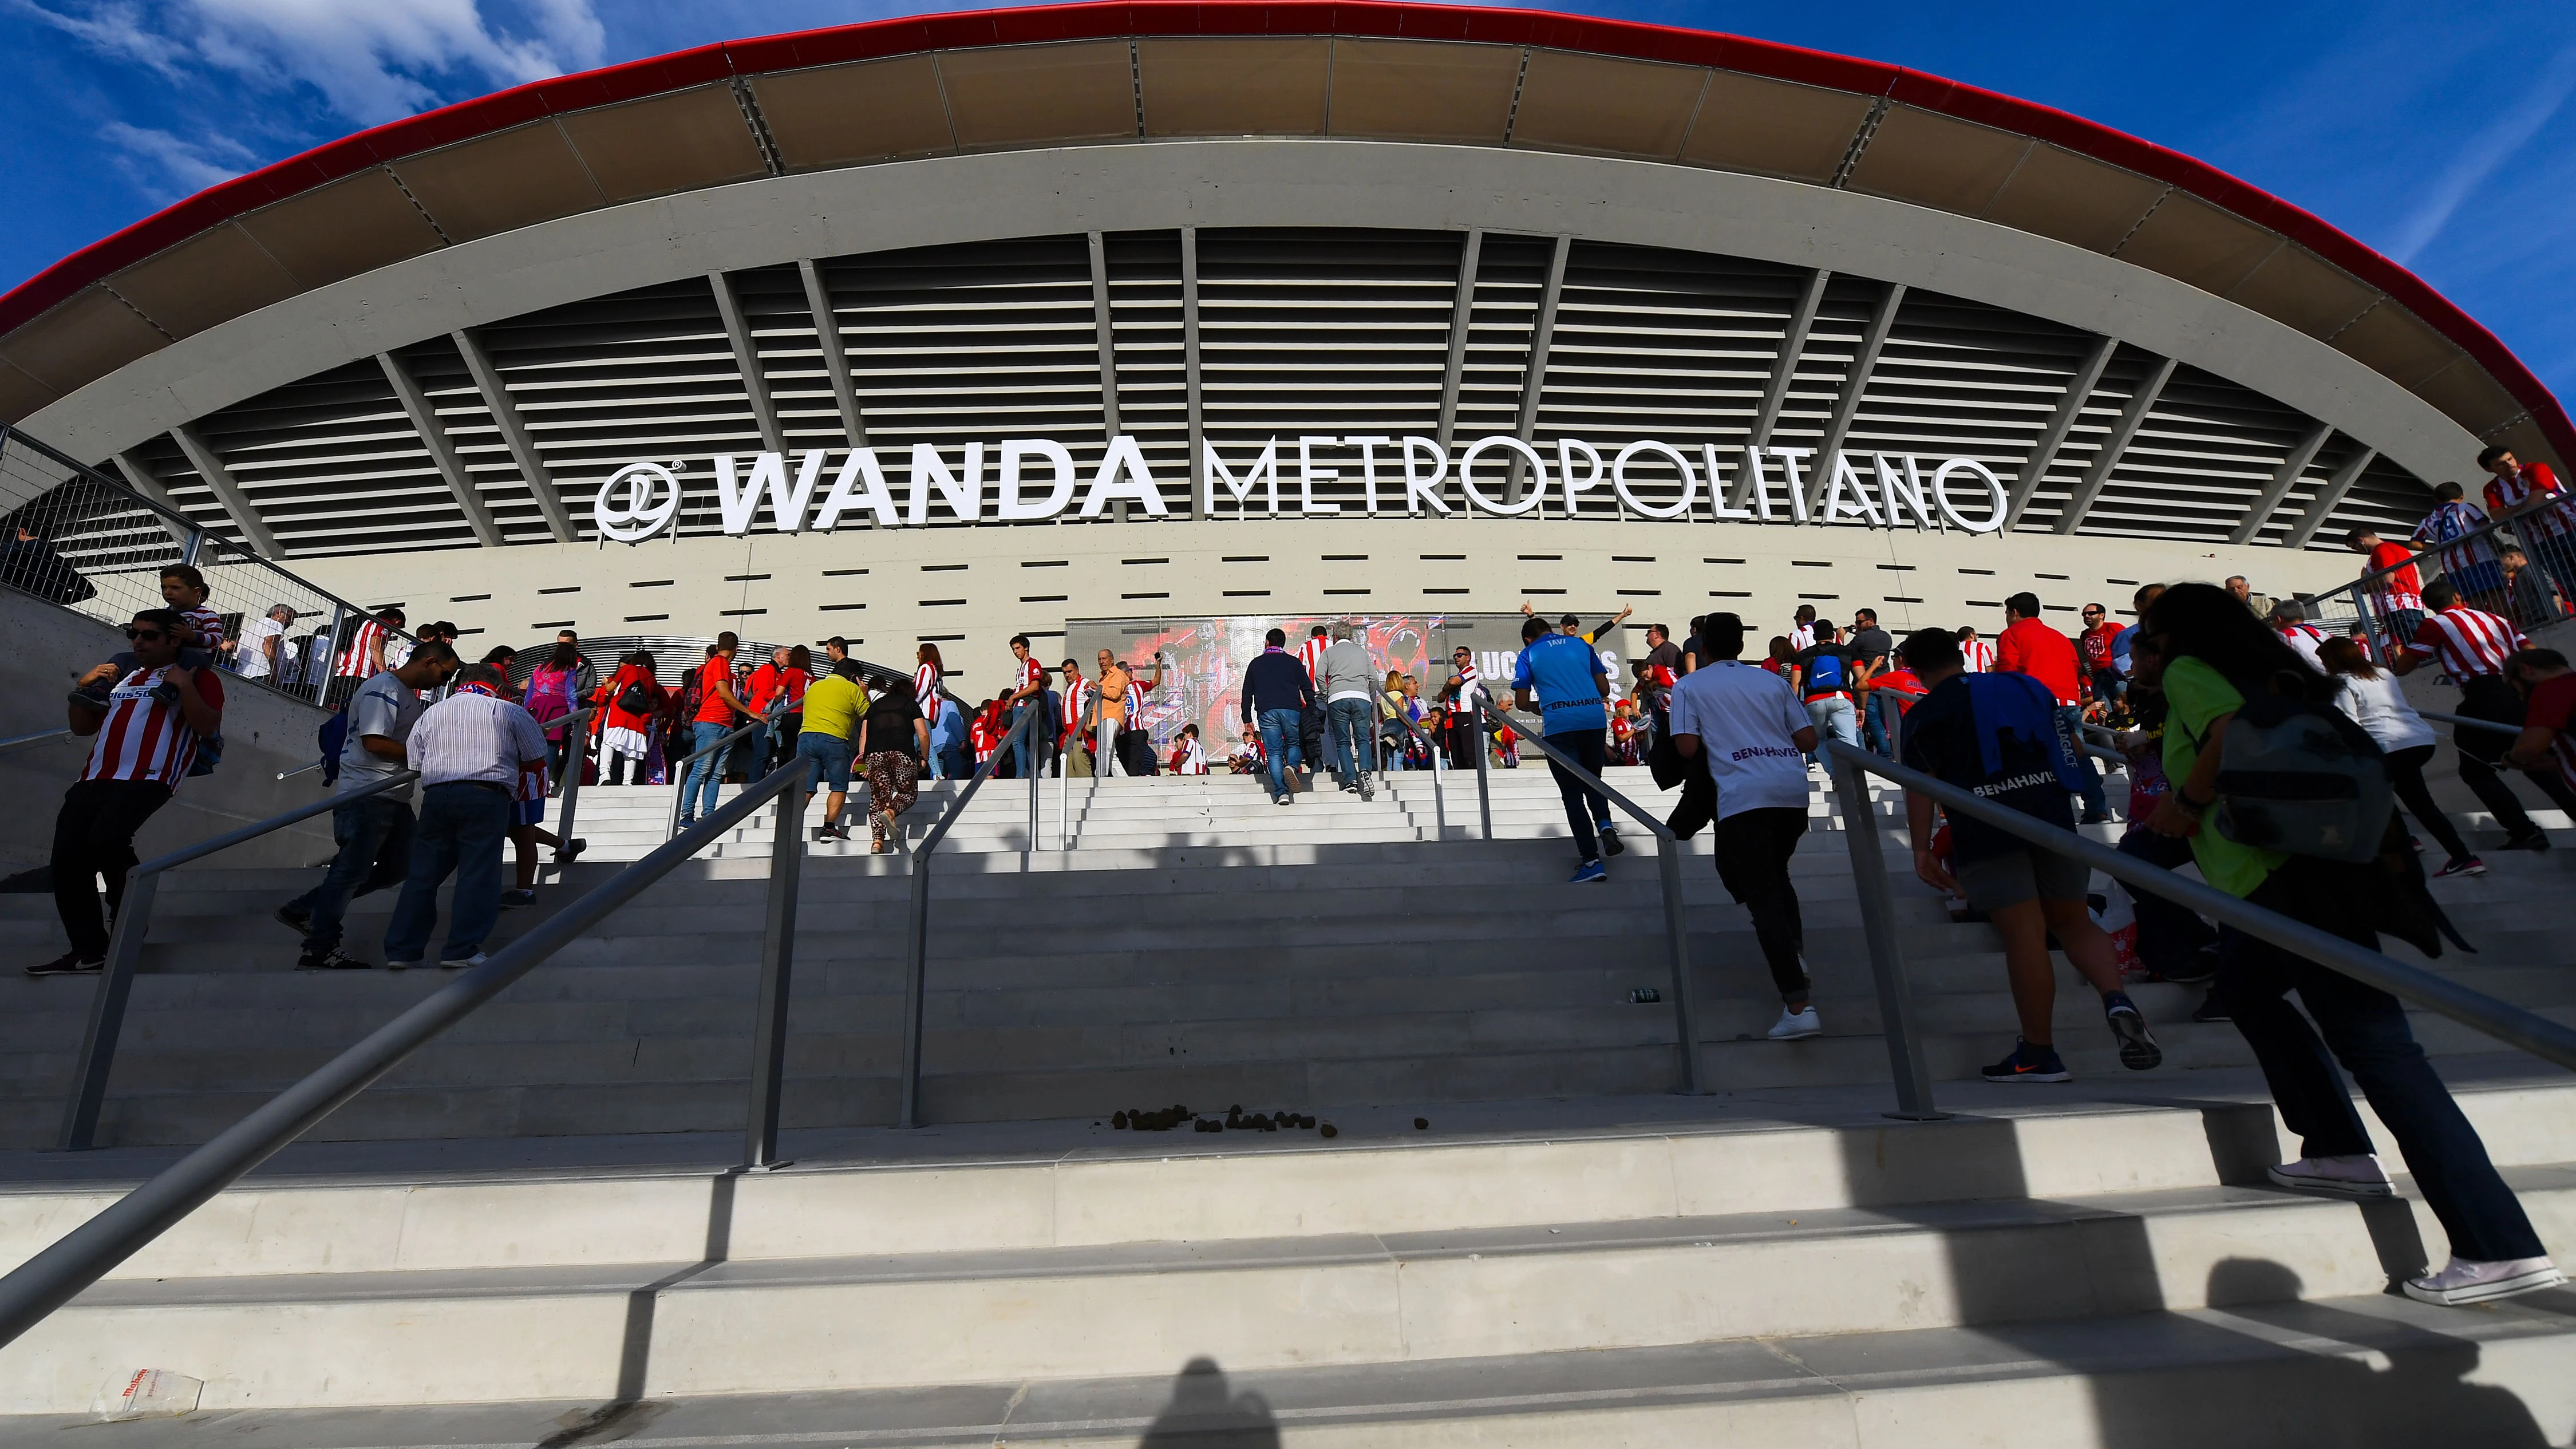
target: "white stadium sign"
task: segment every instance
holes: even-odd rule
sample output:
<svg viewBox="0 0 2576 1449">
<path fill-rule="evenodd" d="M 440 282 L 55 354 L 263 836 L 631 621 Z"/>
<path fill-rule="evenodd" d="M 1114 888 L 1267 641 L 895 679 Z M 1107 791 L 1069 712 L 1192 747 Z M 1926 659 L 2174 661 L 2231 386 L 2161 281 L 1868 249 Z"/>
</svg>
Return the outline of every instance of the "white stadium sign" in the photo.
<svg viewBox="0 0 2576 1449">
<path fill-rule="evenodd" d="M 1296 439 L 1286 459 L 1275 436 L 1253 457 L 1230 466 L 1215 443 L 1203 444 L 1202 515 L 1217 516 L 1221 497 L 1242 517 L 1265 509 L 1268 516 L 1416 515 L 1454 512 L 1443 490 L 1453 476 L 1469 508 L 1508 517 L 1539 509 L 1553 489 L 1566 516 L 1611 515 L 1611 498 L 1586 495 L 1605 488 L 1625 510 L 1649 519 L 1689 519 L 1704 486 L 1712 520 L 2000 531 L 2009 508 L 2004 485 L 1986 464 L 1957 456 L 1926 467 L 1913 455 L 1834 453 L 1829 471 L 1813 468 L 1814 448 L 1699 446 L 1699 464 L 1681 447 L 1647 439 L 1630 443 L 1609 457 L 1579 438 L 1556 439 L 1553 474 L 1541 448 L 1511 435 L 1493 435 L 1469 442 L 1454 460 L 1428 436 L 1305 436 Z M 723 534 L 748 534 L 765 498 L 775 532 L 825 531 L 863 515 L 884 528 L 927 526 L 934 497 L 956 522 L 995 522 L 1041 522 L 1067 512 L 1094 519 L 1121 501 L 1159 518 L 1169 509 L 1133 435 L 1115 437 L 1075 504 L 1079 471 L 1069 448 L 1051 439 L 966 444 L 956 468 L 931 443 L 913 444 L 901 503 L 874 448 L 849 449 L 825 486 L 830 450 L 805 450 L 791 476 L 786 454 L 715 455 L 711 462 Z M 635 461 L 612 472 L 593 499 L 593 522 L 609 541 L 637 543 L 673 526 L 681 511 L 684 465 Z M 1316 484 L 1361 484 L 1357 507 L 1315 497 Z M 1532 483 L 1517 501 L 1503 501 L 1504 477 L 1515 463 L 1527 470 Z M 1322 448 L 1351 454 L 1327 467 L 1316 465 Z M 1969 514 L 1950 496 L 1955 483 L 1967 494 Z M 1483 481 L 1473 471 L 1480 461 L 1491 471 Z M 1283 508 L 1283 480 L 1295 494 Z"/>
</svg>

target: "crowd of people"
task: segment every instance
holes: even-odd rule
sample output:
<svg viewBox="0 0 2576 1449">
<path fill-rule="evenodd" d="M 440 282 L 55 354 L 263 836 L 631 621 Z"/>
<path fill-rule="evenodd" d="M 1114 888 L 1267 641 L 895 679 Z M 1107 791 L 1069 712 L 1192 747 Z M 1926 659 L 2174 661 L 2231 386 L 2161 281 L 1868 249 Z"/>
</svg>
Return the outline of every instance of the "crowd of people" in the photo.
<svg viewBox="0 0 2576 1449">
<path fill-rule="evenodd" d="M 2394 1193 L 2338 1069 L 2349 1073 L 2400 1148 L 2454 1249 L 2451 1264 L 2403 1285 L 2432 1303 L 2474 1303 L 2564 1282 L 2387 993 L 2134 886 L 2133 965 L 2095 916 L 2089 869 L 2050 834 L 2116 826 L 2120 851 L 2373 950 L 2384 932 L 2438 955 L 2443 921 L 2424 880 L 2488 870 L 2425 784 L 2438 739 L 2396 681 L 2435 668 L 2458 688 L 2457 713 L 2509 728 L 2454 731 L 2459 773 L 2517 851 L 2551 847 L 2498 767 L 2576 817 L 2576 674 L 2559 651 L 2532 647 L 2518 622 L 2563 617 L 2576 586 L 2576 508 L 2547 468 L 2490 449 L 2487 502 L 2540 556 L 2502 547 L 2455 484 L 2416 533 L 2445 571 L 2421 584 L 2416 555 L 2365 530 L 2351 535 L 2374 607 L 2340 634 L 2311 619 L 2303 601 L 2256 596 L 2244 578 L 2138 588 L 2126 624 L 2089 602 L 2073 637 L 2050 625 L 2034 592 L 2011 594 L 1991 640 L 1972 627 L 1915 629 L 1900 641 L 1866 608 L 1841 625 L 1803 605 L 1750 663 L 1751 626 L 1731 612 L 1645 628 L 1646 651 L 1617 679 L 1599 642 L 1628 612 L 1586 632 L 1573 614 L 1549 624 L 1528 605 L 1509 679 L 1486 679 L 1463 647 L 1434 688 L 1372 657 L 1350 624 L 1316 626 L 1296 646 L 1277 628 L 1242 673 L 1233 770 L 1261 774 L 1272 801 L 1289 806 L 1321 770 L 1364 799 L 1385 769 L 1518 764 L 1519 724 L 1534 720 L 1566 812 L 1579 885 L 1604 882 L 1623 845 L 1597 778 L 1612 763 L 1644 763 L 1681 794 L 1668 825 L 1683 840 L 1709 830 L 1718 879 L 1747 912 L 1782 1006 L 1772 1040 L 1822 1035 L 1791 868 L 1825 741 L 1886 756 L 1991 808 L 1964 811 L 1908 788 L 1904 815 L 1916 876 L 1999 935 L 2018 1035 L 1987 1081 L 2048 1084 L 2072 1078 L 2055 1042 L 2056 949 L 2092 990 L 2121 1065 L 2154 1070 L 2164 1054 L 2128 987 L 2137 978 L 2210 986 L 2194 1019 L 2236 1024 L 2303 1151 L 2270 1176 L 2291 1190 L 2371 1200 Z M 465 665 L 444 622 L 409 634 L 397 609 L 360 622 L 323 661 L 291 645 L 285 606 L 229 635 L 195 569 L 174 565 L 163 577 L 164 607 L 134 614 L 128 650 L 80 675 L 67 720 L 94 745 L 58 816 L 51 871 L 70 951 L 30 975 L 96 973 L 119 899 L 138 830 L 184 780 L 221 758 L 222 672 L 290 681 L 324 667 L 346 730 L 335 754 L 334 858 L 315 887 L 277 911 L 303 938 L 300 969 L 367 969 L 341 946 L 351 898 L 400 887 L 384 950 L 389 968 L 425 965 L 442 885 L 457 880 L 440 967 L 476 966 L 501 909 L 531 902 L 538 845 L 569 862 L 583 847 L 543 831 L 545 802 L 567 772 L 600 769 L 609 784 L 677 779 L 684 826 L 716 812 L 723 784 L 800 766 L 804 793 L 827 792 L 816 840 L 839 839 L 853 775 L 866 779 L 872 850 L 892 851 L 923 776 L 1205 774 L 1209 758 L 1193 723 L 1158 753 L 1142 719 L 1162 678 L 1099 650 L 1091 676 L 1072 658 L 1050 670 L 1014 635 L 1009 688 L 975 706 L 950 694 L 937 645 L 921 644 L 912 677 L 870 680 L 841 639 L 778 649 L 746 668 L 738 636 L 723 633 L 675 690 L 640 650 L 601 675 L 568 629 L 531 669 L 505 647 Z M 2251 770 L 2222 791 L 2227 763 L 2298 727 L 2334 733 L 2398 803 L 2355 852 L 2256 827 L 2267 776 Z M 2114 810 L 2086 731 L 2100 730 L 2126 765 L 2128 797 Z M 385 781 L 417 770 L 420 805 Z M 517 883 L 504 882 L 502 842 L 519 847 Z M 2428 873 L 2414 829 L 2443 852 Z"/>
</svg>

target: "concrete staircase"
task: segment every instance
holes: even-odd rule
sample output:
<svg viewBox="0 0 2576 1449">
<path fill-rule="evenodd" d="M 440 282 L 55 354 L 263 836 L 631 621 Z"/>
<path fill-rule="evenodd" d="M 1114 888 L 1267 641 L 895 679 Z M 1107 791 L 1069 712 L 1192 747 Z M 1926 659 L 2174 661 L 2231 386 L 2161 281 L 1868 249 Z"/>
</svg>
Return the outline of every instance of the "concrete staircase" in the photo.
<svg viewBox="0 0 2576 1449">
<path fill-rule="evenodd" d="M 0 1356 L 0 1444 L 70 1427 L 106 1382 L 151 1366 L 207 1380 L 197 1415 L 83 1431 L 127 1446 L 237 1438 L 284 1449 L 406 1445 L 1417 1445 L 2558 1444 L 2576 1437 L 2576 1290 L 2472 1310 L 2424 1309 L 2382 1289 L 2448 1251 L 2416 1197 L 2366 1208 L 2269 1190 L 2261 1168 L 2292 1155 L 2233 1027 L 2189 1022 L 2194 990 L 2142 987 L 2168 1065 L 2125 1074 L 2080 987 L 2060 1000 L 2061 1045 L 2081 1080 L 2055 1090 L 1960 1081 L 2012 1039 L 1995 939 L 1902 875 L 1897 903 L 1949 1123 L 1895 1124 L 1839 813 L 1821 792 L 1797 868 L 1826 1037 L 1785 1046 L 1760 1039 L 1778 1009 L 1745 918 L 1698 860 L 1684 871 L 1712 1097 L 1680 1098 L 1670 1005 L 1631 1003 L 1640 987 L 1670 993 L 1651 839 L 1635 831 L 1607 886 L 1574 888 L 1553 783 L 1532 768 L 1494 775 L 1496 840 L 1479 839 L 1472 776 L 1450 778 L 1448 839 L 1433 839 L 1427 777 L 1401 778 L 1369 805 L 1330 794 L 1275 808 L 1245 779 L 1075 782 L 1075 850 L 1053 851 L 1054 781 L 1030 852 L 1024 785 L 989 784 L 952 835 L 934 877 L 924 1131 L 892 1131 L 907 863 L 821 848 L 805 862 L 783 1172 L 736 1173 L 769 831 L 758 822 L 595 931 Z M 443 980 L 436 972 L 299 975 L 273 910 L 309 873 L 198 870 L 165 886 L 97 1154 L 43 1154 L 90 991 L 78 980 L 9 978 L 0 1027 L 0 1264 L 19 1260 Z M 2576 1259 L 2576 1082 L 2433 1017 L 2415 1021 L 2555 1253 Z M 2489 853 L 2492 875 L 2435 886 L 2482 952 L 2433 966 L 2563 1020 L 2576 1014 L 2565 833 L 2548 855 Z M 581 809 L 593 856 L 503 925 L 512 934 L 658 840 L 667 792 L 590 790 Z M 1111 1126 L 1114 1111 L 1311 1112 L 1337 1129 L 1145 1133 Z M 46 897 L 0 897 L 0 937 L 31 958 L 56 950 Z M 354 913 L 352 943 L 372 949 L 389 899 Z"/>
</svg>

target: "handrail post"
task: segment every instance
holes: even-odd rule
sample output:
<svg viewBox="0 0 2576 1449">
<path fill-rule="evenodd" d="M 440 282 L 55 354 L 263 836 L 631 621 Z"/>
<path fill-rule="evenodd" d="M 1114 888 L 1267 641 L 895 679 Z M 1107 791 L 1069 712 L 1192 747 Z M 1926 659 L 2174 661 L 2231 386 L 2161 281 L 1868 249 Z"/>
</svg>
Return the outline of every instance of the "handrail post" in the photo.
<svg viewBox="0 0 2576 1449">
<path fill-rule="evenodd" d="M 1489 737 L 1487 732 L 1488 714 L 1484 701 L 1480 696 L 1475 704 L 1474 725 L 1470 732 L 1474 753 L 1480 814 L 1483 840 L 1489 842 L 1494 838 L 1490 797 L 1489 772 L 1486 744 Z"/>
<path fill-rule="evenodd" d="M 588 765 L 583 717 L 593 712 L 585 709 L 567 717 L 567 771 L 562 786 L 561 804 L 556 831 L 559 843 L 556 849 L 555 875 L 558 882 L 562 881 L 566 867 L 563 861 L 563 849 L 574 837 L 578 797 Z"/>
<path fill-rule="evenodd" d="M 92 1149 L 143 942 L 148 930 L 160 872 L 137 867 L 130 874 L 114 920 L 107 956 L 98 981 L 74 1078 L 74 1089 L 60 1129 L 57 1149 L 68 1152 Z"/>
<path fill-rule="evenodd" d="M 1023 723 L 1024 735 L 1019 744 L 1019 757 L 1027 777 L 1027 833 L 1023 864 L 1023 871 L 1034 869 L 1034 857 L 1038 850 L 1040 787 L 1044 765 L 1037 741 L 1039 716 L 1046 712 L 1042 693 L 1028 705 Z"/>
<path fill-rule="evenodd" d="M 1683 1076 L 1682 1095 L 1703 1095 L 1707 1091 L 1702 1078 L 1694 978 L 1690 958 L 1687 914 L 1681 870 L 1680 841 L 1668 836 L 1658 839 L 1658 864 L 1673 985 L 1677 1030 Z"/>
<path fill-rule="evenodd" d="M 745 1145 L 745 1167 L 749 1170 L 770 1170 L 783 1165 L 777 1151 L 802 856 L 802 815 L 807 793 L 803 787 L 804 762 L 800 757 L 783 768 L 799 771 L 799 779 L 772 797 L 774 826 L 766 907 L 758 1010 L 755 1018 Z"/>
<path fill-rule="evenodd" d="M 307 670 L 314 675 L 314 701 L 318 708 L 329 709 L 328 697 L 331 681 L 335 676 L 340 647 L 340 636 L 347 617 L 346 606 L 334 599 L 331 624 L 319 661 L 307 660 Z"/>
<path fill-rule="evenodd" d="M 1062 854 L 1068 850 L 1069 783 L 1068 750 L 1059 749 L 1057 756 L 1057 776 L 1059 783 L 1059 821 L 1057 851 Z"/>
<path fill-rule="evenodd" d="M 1923 1054 L 1913 998 L 1894 917 L 1893 898 L 1876 818 L 1869 801 L 1866 777 L 1858 766 L 1843 758 L 1851 746 L 1829 740 L 1823 746 L 1837 791 L 1882 1017 L 1882 1026 L 1898 1100 L 1898 1110 L 1884 1115 L 1903 1120 L 1927 1121 L 1948 1119 L 1934 1104 L 1929 1065 Z"/>
<path fill-rule="evenodd" d="M 922 1062 L 924 1003 L 931 853 L 926 849 L 913 851 L 907 858 L 910 877 L 910 897 L 907 918 L 907 944 L 901 1062 L 902 1076 L 897 1126 L 907 1130 L 922 1126 L 919 1097 Z"/>
<path fill-rule="evenodd" d="M 1444 767 L 1440 748 L 1417 728 L 1415 733 L 1425 739 L 1432 765 L 1432 787 L 1434 791 L 1436 839 L 1446 840 L 1445 796 L 1443 786 Z"/>
</svg>

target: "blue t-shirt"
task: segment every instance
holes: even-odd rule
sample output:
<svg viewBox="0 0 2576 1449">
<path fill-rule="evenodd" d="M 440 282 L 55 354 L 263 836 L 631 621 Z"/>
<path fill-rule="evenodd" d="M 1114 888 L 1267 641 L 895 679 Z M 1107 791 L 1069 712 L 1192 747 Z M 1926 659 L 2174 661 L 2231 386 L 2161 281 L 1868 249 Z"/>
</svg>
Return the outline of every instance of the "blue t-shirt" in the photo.
<svg viewBox="0 0 2576 1449">
<path fill-rule="evenodd" d="M 1607 718 L 1598 681 L 1609 673 L 1590 644 L 1575 636 L 1553 633 L 1533 641 L 1518 655 L 1512 688 L 1535 690 L 1546 735 L 1607 728 Z"/>
<path fill-rule="evenodd" d="M 2134 624 L 2122 628 L 2115 635 L 2110 646 L 2114 670 L 2125 679 L 2132 673 L 2132 644 L 2140 626 Z"/>
</svg>

